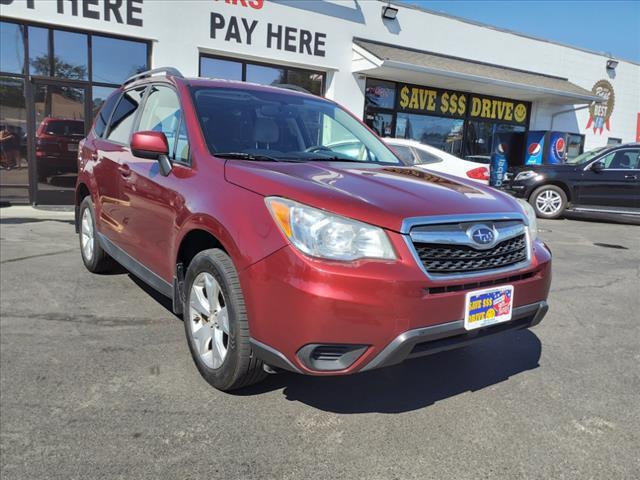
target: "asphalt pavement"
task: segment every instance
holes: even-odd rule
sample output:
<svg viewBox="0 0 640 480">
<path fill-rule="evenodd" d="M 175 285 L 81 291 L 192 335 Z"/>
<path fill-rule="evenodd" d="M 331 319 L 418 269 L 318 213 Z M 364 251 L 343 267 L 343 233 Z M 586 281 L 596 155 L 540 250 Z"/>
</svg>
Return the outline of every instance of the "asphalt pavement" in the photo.
<svg viewBox="0 0 640 480">
<path fill-rule="evenodd" d="M 314 378 L 288 374 L 271 375 L 264 383 L 236 394 L 220 393 L 201 379 L 189 355 L 181 320 L 169 312 L 169 303 L 124 271 L 110 275 L 92 275 L 83 268 L 70 213 L 0 208 L 0 478 L 5 479 L 238 479 L 477 479 L 481 478 L 608 479 L 640 479 L 640 226 L 570 220 L 540 221 L 541 235 L 554 254 L 554 276 L 548 317 L 535 329 L 503 334 L 465 348 L 411 361 L 396 367 L 350 377 Z"/>
</svg>

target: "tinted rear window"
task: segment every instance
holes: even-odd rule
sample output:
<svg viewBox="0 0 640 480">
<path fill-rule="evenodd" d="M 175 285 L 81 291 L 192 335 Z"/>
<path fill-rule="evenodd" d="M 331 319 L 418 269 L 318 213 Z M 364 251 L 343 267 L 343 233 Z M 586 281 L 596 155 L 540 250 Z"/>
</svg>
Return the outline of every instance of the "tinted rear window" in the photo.
<svg viewBox="0 0 640 480">
<path fill-rule="evenodd" d="M 56 120 L 49 120 L 45 129 L 45 133 L 52 135 L 63 136 L 84 136 L 84 121 L 66 120 Z"/>
<path fill-rule="evenodd" d="M 110 96 L 105 102 L 103 106 L 98 114 L 96 118 L 94 129 L 97 136 L 102 137 L 106 129 L 107 123 L 109 119 L 119 97 L 119 92 Z"/>
</svg>

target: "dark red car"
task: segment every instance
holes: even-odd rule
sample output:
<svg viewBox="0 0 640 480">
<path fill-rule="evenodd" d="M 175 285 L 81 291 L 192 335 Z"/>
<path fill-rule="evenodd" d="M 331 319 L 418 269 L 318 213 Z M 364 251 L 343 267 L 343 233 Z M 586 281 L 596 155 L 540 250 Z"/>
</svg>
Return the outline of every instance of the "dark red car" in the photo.
<svg viewBox="0 0 640 480">
<path fill-rule="evenodd" d="M 172 300 L 175 313 L 183 315 L 188 344 L 199 371 L 215 388 L 229 390 L 245 386 L 278 369 L 314 375 L 350 374 L 390 365 L 415 357 L 457 347 L 493 333 L 535 325 L 545 316 L 551 276 L 551 254 L 536 237 L 535 216 L 530 207 L 496 190 L 468 181 L 407 167 L 364 124 L 332 101 L 297 92 L 236 82 L 184 78 L 174 69 L 160 69 L 135 76 L 106 101 L 81 149 L 77 190 L 77 221 L 83 261 L 91 272 L 105 271 L 115 260 Z M 356 143 L 358 148 L 340 149 L 345 142 Z"/>
<path fill-rule="evenodd" d="M 40 181 L 45 181 L 49 176 L 60 173 L 75 172 L 77 163 L 78 151 L 78 143 L 85 136 L 84 120 L 78 120 L 50 117 L 46 117 L 40 124 L 36 132 L 36 140 L 35 145 L 38 177 Z"/>
</svg>

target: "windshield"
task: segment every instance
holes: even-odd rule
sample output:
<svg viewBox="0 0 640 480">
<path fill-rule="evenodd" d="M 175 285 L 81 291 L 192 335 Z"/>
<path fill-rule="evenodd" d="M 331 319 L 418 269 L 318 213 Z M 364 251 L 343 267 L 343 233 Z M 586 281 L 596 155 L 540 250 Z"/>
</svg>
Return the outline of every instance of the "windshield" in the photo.
<svg viewBox="0 0 640 480">
<path fill-rule="evenodd" d="M 579 164 L 590 161 L 592 159 L 597 155 L 606 149 L 606 147 L 601 147 L 583 153 L 572 159 L 568 159 L 566 163 L 569 164 Z"/>
<path fill-rule="evenodd" d="M 324 160 L 368 162 L 401 165 L 401 161 L 373 134 L 363 125 L 338 106 L 325 100 L 294 95 L 286 92 L 221 88 L 196 88 L 193 93 L 200 123 L 210 151 L 214 155 L 253 160 L 297 161 L 320 161 Z"/>
</svg>

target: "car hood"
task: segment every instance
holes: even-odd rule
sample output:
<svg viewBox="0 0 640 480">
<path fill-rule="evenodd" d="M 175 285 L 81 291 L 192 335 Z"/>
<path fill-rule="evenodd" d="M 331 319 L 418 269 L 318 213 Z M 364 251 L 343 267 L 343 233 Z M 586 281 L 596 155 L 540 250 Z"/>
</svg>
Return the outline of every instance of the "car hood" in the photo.
<svg viewBox="0 0 640 480">
<path fill-rule="evenodd" d="M 274 163 L 228 160 L 225 166 L 225 173 L 227 181 L 265 196 L 280 196 L 395 231 L 400 231 L 402 222 L 405 218 L 425 216 L 521 212 L 519 205 L 513 198 L 492 188 L 444 174 L 430 172 L 411 167 L 380 166 L 373 164 L 356 165 L 342 162 L 302 163 Z"/>
</svg>

